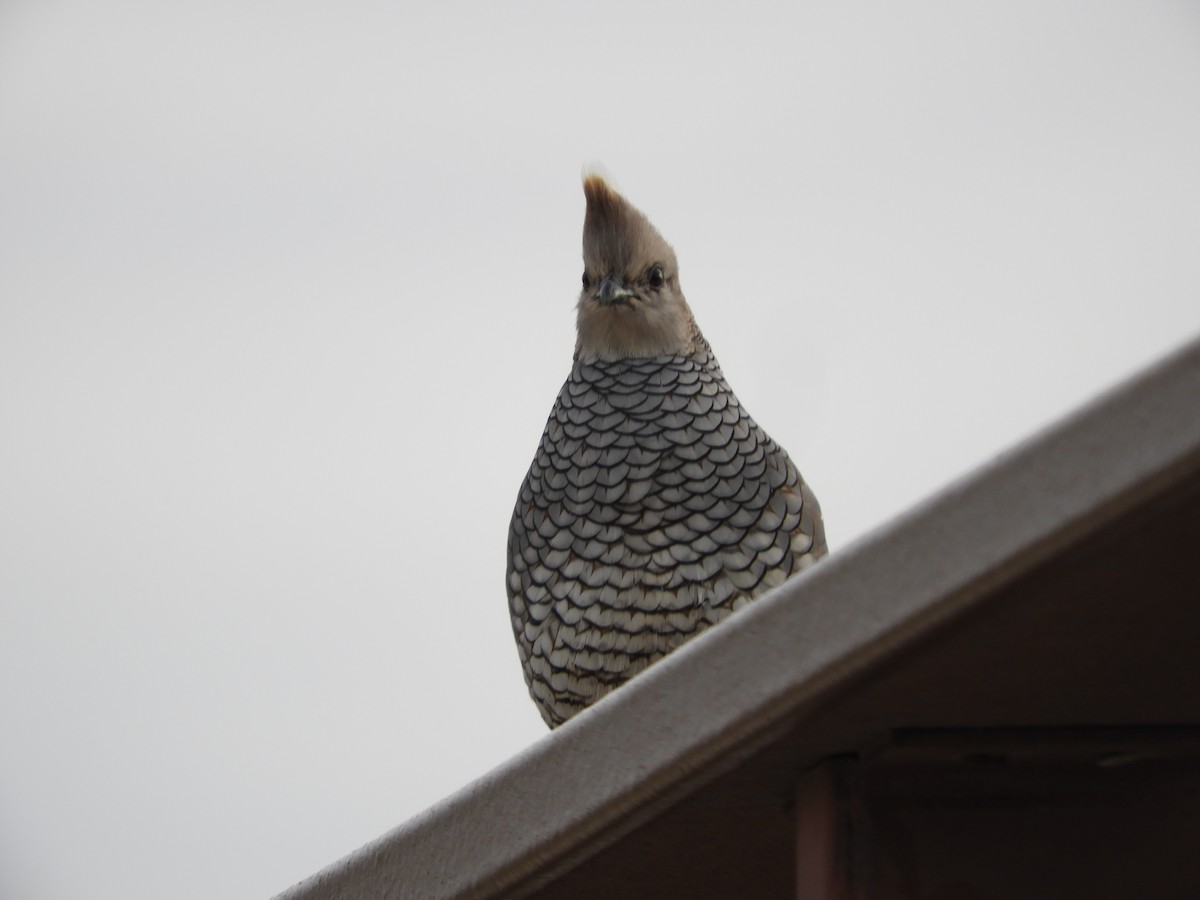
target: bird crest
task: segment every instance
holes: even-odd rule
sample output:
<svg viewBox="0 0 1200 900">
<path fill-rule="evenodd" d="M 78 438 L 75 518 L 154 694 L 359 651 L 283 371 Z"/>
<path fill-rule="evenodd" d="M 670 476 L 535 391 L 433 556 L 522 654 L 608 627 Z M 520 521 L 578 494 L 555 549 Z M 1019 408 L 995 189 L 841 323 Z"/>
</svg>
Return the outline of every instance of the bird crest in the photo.
<svg viewBox="0 0 1200 900">
<path fill-rule="evenodd" d="M 587 203 L 583 231 L 583 285 L 578 305 L 576 358 L 611 359 L 665 355 L 687 356 L 696 351 L 702 340 L 679 283 L 678 266 L 673 249 L 644 214 L 621 195 L 599 174 L 587 173 L 582 184 Z"/>
</svg>

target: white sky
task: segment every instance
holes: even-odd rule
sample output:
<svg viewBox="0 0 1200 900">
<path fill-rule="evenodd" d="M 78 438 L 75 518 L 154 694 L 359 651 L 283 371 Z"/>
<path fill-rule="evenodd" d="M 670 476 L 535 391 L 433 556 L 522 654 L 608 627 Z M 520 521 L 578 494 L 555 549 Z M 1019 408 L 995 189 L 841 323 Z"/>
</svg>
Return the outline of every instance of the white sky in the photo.
<svg viewBox="0 0 1200 900">
<path fill-rule="evenodd" d="M 571 357 L 583 206 L 579 169 L 598 160 L 676 247 L 687 297 L 743 403 L 794 458 L 822 501 L 834 551 L 1200 331 L 1200 7 L 1191 2 L 797 3 L 439 3 L 208 2 L 203 4 L 8 0 L 0 8 L 0 897 L 17 900 L 265 898 L 393 827 L 546 733 L 521 681 L 504 595 L 505 540 L 512 503 Z"/>
</svg>

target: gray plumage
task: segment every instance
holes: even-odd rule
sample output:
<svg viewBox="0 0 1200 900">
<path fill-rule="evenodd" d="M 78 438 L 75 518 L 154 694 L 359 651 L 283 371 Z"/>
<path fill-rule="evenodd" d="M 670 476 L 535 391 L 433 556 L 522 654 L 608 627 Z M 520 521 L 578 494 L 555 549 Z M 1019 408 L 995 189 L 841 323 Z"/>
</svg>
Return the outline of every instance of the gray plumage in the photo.
<svg viewBox="0 0 1200 900">
<path fill-rule="evenodd" d="M 573 368 L 554 405 L 537 453 L 519 493 L 509 534 L 508 597 L 517 644 L 530 693 L 547 723 L 555 727 L 687 640 L 808 565 L 827 552 L 818 503 L 786 453 L 748 416 L 727 384 L 680 291 L 673 252 L 644 217 L 596 175 L 584 182 L 589 204 L 584 236 L 585 287 L 580 300 L 580 339 Z"/>
</svg>

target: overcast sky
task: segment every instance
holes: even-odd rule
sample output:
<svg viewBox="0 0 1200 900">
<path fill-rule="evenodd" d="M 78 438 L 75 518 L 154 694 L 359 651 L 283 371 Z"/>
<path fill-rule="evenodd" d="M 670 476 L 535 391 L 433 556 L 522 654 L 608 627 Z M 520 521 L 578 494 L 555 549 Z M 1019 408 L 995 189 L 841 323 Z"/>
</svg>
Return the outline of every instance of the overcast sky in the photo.
<svg viewBox="0 0 1200 900">
<path fill-rule="evenodd" d="M 583 208 L 580 168 L 598 161 L 676 247 L 684 290 L 742 403 L 791 454 L 822 502 L 833 552 L 1200 332 L 1200 7 L 1191 2 L 633 3 L 376 3 L 4 1 L 0 15 L 0 896 L 16 900 L 265 898 L 390 829 L 547 733 L 523 685 L 504 594 L 506 528 L 518 488 L 571 359 Z"/>
</svg>

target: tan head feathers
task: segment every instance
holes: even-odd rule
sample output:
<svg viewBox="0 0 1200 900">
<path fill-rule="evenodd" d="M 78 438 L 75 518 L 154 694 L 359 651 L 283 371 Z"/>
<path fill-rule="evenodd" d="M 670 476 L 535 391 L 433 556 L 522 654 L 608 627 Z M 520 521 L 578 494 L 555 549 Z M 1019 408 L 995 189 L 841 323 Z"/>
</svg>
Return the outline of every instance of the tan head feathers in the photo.
<svg viewBox="0 0 1200 900">
<path fill-rule="evenodd" d="M 674 269 L 675 258 L 673 250 L 644 215 L 608 184 L 602 176 L 593 173 L 584 176 L 583 187 L 587 203 L 585 218 L 583 247 L 585 264 L 603 267 L 625 266 L 634 261 L 643 262 L 653 258 L 663 262 L 669 259 Z"/>
<path fill-rule="evenodd" d="M 688 355 L 695 351 L 701 338 L 679 284 L 678 269 L 674 251 L 643 213 L 612 188 L 602 176 L 592 173 L 584 175 L 583 187 L 587 203 L 583 234 L 583 288 L 578 305 L 576 357 L 609 359 L 665 355 Z"/>
</svg>

